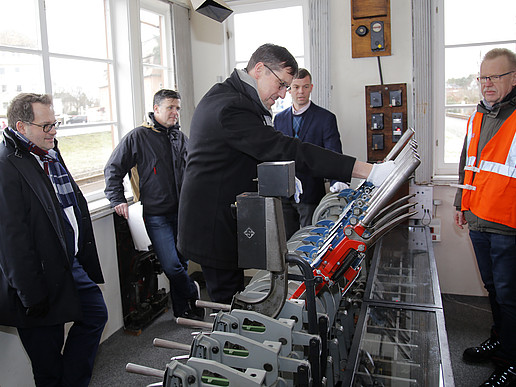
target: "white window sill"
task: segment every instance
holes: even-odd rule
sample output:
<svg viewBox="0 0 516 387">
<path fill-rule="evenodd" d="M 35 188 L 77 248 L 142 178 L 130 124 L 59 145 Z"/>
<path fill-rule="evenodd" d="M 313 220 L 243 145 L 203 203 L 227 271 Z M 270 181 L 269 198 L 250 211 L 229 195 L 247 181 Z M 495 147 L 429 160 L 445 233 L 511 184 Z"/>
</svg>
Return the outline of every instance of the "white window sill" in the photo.
<svg viewBox="0 0 516 387">
<path fill-rule="evenodd" d="M 457 184 L 458 180 L 458 175 L 434 175 L 432 179 L 432 184 L 438 186 L 446 186 L 452 184 Z"/>
</svg>

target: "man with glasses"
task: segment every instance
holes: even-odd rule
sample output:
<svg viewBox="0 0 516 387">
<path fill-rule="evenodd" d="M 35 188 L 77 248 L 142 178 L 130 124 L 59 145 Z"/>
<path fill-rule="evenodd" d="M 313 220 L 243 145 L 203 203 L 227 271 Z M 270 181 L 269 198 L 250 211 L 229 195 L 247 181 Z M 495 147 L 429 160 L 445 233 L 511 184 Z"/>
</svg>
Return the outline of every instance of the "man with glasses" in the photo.
<svg viewBox="0 0 516 387">
<path fill-rule="evenodd" d="M 311 73 L 302 67 L 293 80 L 289 89 L 292 99 L 292 106 L 278 113 L 274 118 L 274 128 L 286 135 L 298 138 L 302 141 L 311 143 L 342 154 L 342 147 L 336 117 L 333 113 L 313 103 L 310 98 L 313 87 Z M 294 198 L 282 200 L 287 240 L 299 229 L 312 224 L 312 216 L 318 204 L 326 193 L 325 183 L 323 178 L 301 173 L 296 174 L 302 184 L 302 193 L 298 204 Z M 332 180 L 331 191 L 335 193 L 349 186 L 345 183 Z"/>
<path fill-rule="evenodd" d="M 96 353 L 107 318 L 107 309 L 98 283 L 104 283 L 95 243 L 92 225 L 86 200 L 64 164 L 55 137 L 60 123 L 55 118 L 51 96 L 23 93 L 14 98 L 7 111 L 8 127 L 4 131 L 4 140 L 0 147 L 0 213 L 3 217 L 0 226 L 0 325 L 15 326 L 32 365 L 36 386 L 87 386 L 90 380 Z M 65 322 L 73 323 L 64 342 Z"/>
<path fill-rule="evenodd" d="M 355 159 L 284 135 L 273 128 L 271 107 L 278 98 L 284 98 L 287 90 L 298 70 L 298 63 L 287 49 L 273 44 L 263 44 L 253 53 L 245 70 L 235 69 L 227 80 L 212 87 L 199 103 L 192 118 L 188 158 L 179 209 L 179 225 L 178 248 L 182 253 L 201 265 L 210 297 L 215 302 L 230 304 L 234 294 L 244 288 L 244 273 L 238 266 L 237 239 L 237 226 L 231 207 L 240 193 L 257 191 L 257 164 L 267 161 L 295 160 L 296 171 L 343 181 L 350 181 L 351 177 L 366 178 L 370 176 L 379 185 L 394 166 L 391 162 L 376 166 L 371 174 L 373 166 Z"/>
<path fill-rule="evenodd" d="M 483 97 L 475 112 L 468 121 L 467 132 L 459 166 L 459 188 L 454 203 L 457 209 L 454 218 L 456 225 L 462 229 L 464 224 L 468 224 L 470 238 L 474 249 L 480 273 L 489 297 L 493 319 L 493 324 L 490 337 L 477 347 L 466 348 L 462 357 L 468 362 L 481 362 L 491 360 L 497 365 L 496 370 L 482 386 L 503 386 L 516 385 L 516 207 L 515 203 L 516 189 L 516 54 L 508 49 L 497 48 L 488 52 L 483 59 L 478 79 Z"/>
</svg>

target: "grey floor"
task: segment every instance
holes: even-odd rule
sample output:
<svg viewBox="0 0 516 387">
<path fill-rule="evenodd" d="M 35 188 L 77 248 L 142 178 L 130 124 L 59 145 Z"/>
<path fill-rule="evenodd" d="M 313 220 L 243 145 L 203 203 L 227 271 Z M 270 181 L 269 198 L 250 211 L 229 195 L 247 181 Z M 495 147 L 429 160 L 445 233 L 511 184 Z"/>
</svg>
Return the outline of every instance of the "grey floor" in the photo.
<svg viewBox="0 0 516 387">
<path fill-rule="evenodd" d="M 171 357 L 186 353 L 181 351 L 154 347 L 152 343 L 154 338 L 160 338 L 183 343 L 191 343 L 191 333 L 197 330 L 177 325 L 173 320 L 173 313 L 169 310 L 144 329 L 139 336 L 130 335 L 121 330 L 116 333 L 101 344 L 96 361 L 90 387 L 105 386 L 144 386 L 161 381 L 159 378 L 138 375 L 126 372 L 125 367 L 127 363 L 134 363 L 153 368 L 164 370 Z M 455 383 L 456 387 L 468 387 L 477 386 L 487 379 L 493 370 L 493 366 L 489 364 L 475 365 L 465 364 L 462 360 L 463 349 L 469 346 L 477 345 L 486 338 L 489 332 L 492 320 L 488 300 L 484 297 L 475 297 L 451 295 L 446 294 L 442 296 L 452 365 Z"/>
<path fill-rule="evenodd" d="M 468 347 L 478 345 L 483 341 L 489 337 L 492 321 L 490 306 L 487 297 L 474 297 L 443 294 L 442 298 L 445 317 L 445 321 L 451 358 L 455 384 L 456 387 L 469 387 L 478 386 L 486 380 L 494 370 L 494 366 L 490 363 L 482 364 L 466 364 L 462 359 L 463 350 Z"/>
</svg>

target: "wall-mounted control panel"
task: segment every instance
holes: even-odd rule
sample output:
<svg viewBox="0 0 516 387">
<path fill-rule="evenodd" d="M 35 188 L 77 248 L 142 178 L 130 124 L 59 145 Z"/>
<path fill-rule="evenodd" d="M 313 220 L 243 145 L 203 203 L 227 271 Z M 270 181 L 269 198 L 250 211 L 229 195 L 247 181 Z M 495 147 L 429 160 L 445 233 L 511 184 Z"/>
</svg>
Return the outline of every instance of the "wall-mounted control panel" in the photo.
<svg viewBox="0 0 516 387">
<path fill-rule="evenodd" d="M 407 98 L 406 83 L 401 84 L 391 84 L 366 86 L 365 90 L 367 131 L 368 161 L 373 162 L 383 160 L 392 148 L 401 137 L 407 126 Z"/>
<path fill-rule="evenodd" d="M 354 58 L 384 56 L 391 55 L 391 32 L 390 9 L 390 0 L 351 0 L 351 22 L 352 56 Z"/>
</svg>

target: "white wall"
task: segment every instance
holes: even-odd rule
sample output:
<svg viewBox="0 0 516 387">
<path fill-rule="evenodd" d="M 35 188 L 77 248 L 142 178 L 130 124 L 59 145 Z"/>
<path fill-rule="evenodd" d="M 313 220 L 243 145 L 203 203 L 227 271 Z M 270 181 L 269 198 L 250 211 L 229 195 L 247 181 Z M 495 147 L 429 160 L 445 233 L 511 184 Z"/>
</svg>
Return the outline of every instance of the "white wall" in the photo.
<svg viewBox="0 0 516 387">
<path fill-rule="evenodd" d="M 351 58 L 351 14 L 350 1 L 330 0 L 331 18 L 331 76 L 332 84 L 331 109 L 337 116 L 343 147 L 343 152 L 354 156 L 363 161 L 367 160 L 366 135 L 366 108 L 365 85 L 380 85 L 380 79 L 377 58 Z M 412 89 L 412 43 L 411 0 L 397 0 L 391 2 L 391 37 L 392 45 L 391 56 L 384 56 L 380 58 L 384 84 L 397 83 L 406 83 L 409 107 L 409 118 L 411 117 Z"/>
<path fill-rule="evenodd" d="M 205 93 L 216 83 L 226 78 L 226 59 L 224 51 L 224 34 L 223 25 L 196 12 L 191 12 L 192 59 L 193 63 L 194 85 L 194 101 L 196 106 Z"/>
<path fill-rule="evenodd" d="M 467 226 L 462 230 L 455 225 L 453 219 L 455 208 L 453 205 L 456 189 L 446 186 L 434 186 L 433 192 L 434 198 L 442 201 L 442 205 L 438 206 L 433 217 L 441 219 L 441 242 L 433 243 L 434 253 L 436 260 L 441 290 L 442 293 L 458 294 L 476 296 L 486 296 L 487 294 L 483 286 L 478 269 L 473 249 L 469 239 Z"/>
</svg>

